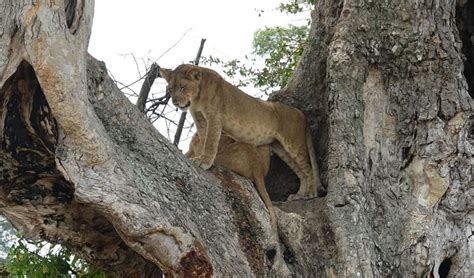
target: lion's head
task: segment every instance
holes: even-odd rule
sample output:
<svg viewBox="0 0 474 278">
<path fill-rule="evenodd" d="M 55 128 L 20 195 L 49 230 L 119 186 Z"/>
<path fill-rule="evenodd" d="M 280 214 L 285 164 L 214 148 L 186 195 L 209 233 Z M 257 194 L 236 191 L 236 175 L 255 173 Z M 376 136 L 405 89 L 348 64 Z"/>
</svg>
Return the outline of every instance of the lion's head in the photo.
<svg viewBox="0 0 474 278">
<path fill-rule="evenodd" d="M 193 100 L 198 96 L 199 92 L 199 87 L 201 79 L 201 72 L 199 67 L 187 64 L 179 65 L 175 70 L 160 68 L 160 75 L 167 81 L 168 85 L 166 89 L 171 96 L 173 104 L 177 107 L 183 110 L 187 110 L 191 104 Z"/>
</svg>

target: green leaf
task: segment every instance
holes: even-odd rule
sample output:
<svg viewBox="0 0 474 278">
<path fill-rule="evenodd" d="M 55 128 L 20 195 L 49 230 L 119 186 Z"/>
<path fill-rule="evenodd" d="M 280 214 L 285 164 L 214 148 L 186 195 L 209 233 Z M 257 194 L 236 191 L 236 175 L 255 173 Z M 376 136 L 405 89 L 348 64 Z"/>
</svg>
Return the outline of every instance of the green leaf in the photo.
<svg viewBox="0 0 474 278">
<path fill-rule="evenodd" d="M 77 277 L 95 277 L 99 278 L 106 277 L 102 271 L 89 264 L 85 261 L 74 255 L 67 249 L 59 245 L 55 245 L 42 241 L 29 241 L 25 239 L 21 239 L 14 245 L 10 248 L 5 265 L 7 272 L 13 277 L 31 277 L 35 278 L 50 277 L 71 277 L 73 273 Z"/>
</svg>

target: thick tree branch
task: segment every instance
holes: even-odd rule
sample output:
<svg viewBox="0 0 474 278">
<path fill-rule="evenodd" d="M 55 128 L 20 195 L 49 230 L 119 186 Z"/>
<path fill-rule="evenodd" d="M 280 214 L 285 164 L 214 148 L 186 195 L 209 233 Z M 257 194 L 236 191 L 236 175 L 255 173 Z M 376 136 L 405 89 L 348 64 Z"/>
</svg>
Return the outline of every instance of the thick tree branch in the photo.
<svg viewBox="0 0 474 278">
<path fill-rule="evenodd" d="M 10 35 L 24 39 L 18 42 L 18 55 L 2 51 L 1 64 L 1 120 L 0 132 L 5 141 L 0 152 L 3 175 L 0 180 L 0 209 L 20 231 L 32 236 L 61 242 L 74 250 L 80 251 L 90 260 L 122 276 L 128 276 L 136 270 L 145 275 L 157 270 L 150 263 L 173 275 L 228 276 L 246 276 L 279 271 L 272 266 L 283 261 L 283 257 L 266 259 L 265 250 L 274 250 L 277 243 L 271 241 L 269 219 L 263 204 L 250 181 L 218 169 L 208 172 L 198 170 L 150 124 L 117 88 L 108 76 L 104 65 L 87 56 L 86 51 L 91 22 L 93 1 L 86 1 L 76 34 L 63 32 L 67 25 L 64 8 L 51 2 L 36 2 L 32 4 L 28 1 L 23 4 L 28 12 L 24 14 L 19 11 L 14 15 L 22 34 L 16 34 L 15 28 Z M 123 261 L 125 253 L 129 258 Z"/>
</svg>

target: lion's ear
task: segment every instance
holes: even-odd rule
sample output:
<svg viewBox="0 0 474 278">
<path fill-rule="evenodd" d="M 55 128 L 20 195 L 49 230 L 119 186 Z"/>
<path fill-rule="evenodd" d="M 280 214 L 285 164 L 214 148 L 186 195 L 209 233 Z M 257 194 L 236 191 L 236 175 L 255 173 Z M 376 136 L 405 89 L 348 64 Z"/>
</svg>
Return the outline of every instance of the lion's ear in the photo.
<svg viewBox="0 0 474 278">
<path fill-rule="evenodd" d="M 169 82 L 171 73 L 172 70 L 163 68 L 160 67 L 159 70 L 160 76 L 166 80 L 168 82 Z"/>
<path fill-rule="evenodd" d="M 188 76 L 188 78 L 192 80 L 199 81 L 201 78 L 201 70 L 198 68 L 193 68 L 191 69 L 187 72 Z"/>
</svg>

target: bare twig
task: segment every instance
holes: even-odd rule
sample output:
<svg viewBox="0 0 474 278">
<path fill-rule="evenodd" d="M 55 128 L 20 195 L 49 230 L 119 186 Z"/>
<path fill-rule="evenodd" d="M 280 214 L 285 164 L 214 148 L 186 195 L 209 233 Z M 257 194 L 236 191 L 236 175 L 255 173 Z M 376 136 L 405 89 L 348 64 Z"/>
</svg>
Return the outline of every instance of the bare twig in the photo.
<svg viewBox="0 0 474 278">
<path fill-rule="evenodd" d="M 153 104 L 146 110 L 146 113 L 150 112 L 155 113 L 157 108 L 161 105 L 167 105 L 168 102 L 170 98 L 170 95 L 168 94 L 165 95 L 159 98 L 153 100 Z"/>
<path fill-rule="evenodd" d="M 135 62 L 140 78 L 133 82 L 128 85 L 124 85 L 120 90 L 126 89 L 135 84 L 144 78 L 145 78 L 140 91 L 136 105 L 139 110 L 145 113 L 153 110 L 153 113 L 155 113 L 155 109 L 160 105 L 167 105 L 169 98 L 169 96 L 156 102 L 152 101 L 153 102 L 152 109 L 145 110 L 146 103 L 148 99 L 149 93 L 151 89 L 151 86 L 156 78 L 160 77 L 158 64 L 155 62 L 157 61 L 176 46 L 186 35 L 191 29 L 191 28 L 184 32 L 182 36 L 170 47 L 155 60 L 152 64 L 150 68 L 144 76 L 141 76 L 140 70 L 138 64 L 137 59 L 133 53 L 128 54 L 126 55 L 131 55 Z M 142 60 L 146 69 L 147 65 L 142 58 Z"/>
<path fill-rule="evenodd" d="M 121 90 L 125 89 L 129 89 L 132 90 L 129 87 L 137 83 L 143 79 L 146 78 L 148 73 L 149 73 L 147 63 L 144 58 L 139 58 L 142 62 L 146 71 L 145 75 L 142 76 L 138 59 L 133 53 L 128 53 L 126 54 L 121 54 L 121 56 L 125 57 L 130 56 L 133 58 L 137 72 L 138 72 L 139 78 L 131 83 L 127 85 L 120 83 L 123 87 L 119 88 Z"/>
<path fill-rule="evenodd" d="M 153 123 L 160 118 L 162 118 L 166 120 L 167 122 L 168 124 L 168 122 L 174 124 L 176 127 L 177 125 L 177 123 L 173 120 L 167 117 L 162 114 L 158 113 L 153 113 L 153 115 L 158 116 L 151 121 Z"/>
<path fill-rule="evenodd" d="M 179 143 L 180 139 L 187 113 L 185 110 L 184 112 L 182 112 L 175 135 L 174 142 L 173 142 L 176 147 Z M 197 53 L 196 57 L 194 61 L 194 65 L 198 65 L 200 60 L 204 45 L 206 39 L 201 39 L 200 46 Z"/>
<path fill-rule="evenodd" d="M 181 114 L 179 122 L 172 121 L 173 115 L 170 119 L 167 115 L 171 113 L 177 113 L 174 111 L 167 111 L 168 103 L 171 96 L 166 93 L 158 97 L 149 98 L 151 87 L 155 79 L 160 76 L 159 71 L 159 67 L 156 62 L 162 57 L 176 46 L 186 35 L 191 29 L 188 29 L 177 41 L 154 61 L 152 63 L 150 67 L 145 74 L 141 76 L 137 59 L 133 54 L 126 54 L 132 57 L 139 72 L 140 78 L 130 84 L 126 85 L 116 81 L 119 84 L 124 86 L 120 90 L 126 89 L 131 90 L 137 97 L 137 94 L 130 89 L 131 86 L 137 83 L 141 80 L 144 79 L 136 105 L 138 109 L 147 115 L 152 123 L 156 122 L 158 119 L 163 118 L 165 121 L 166 132 L 170 139 L 170 133 L 173 133 L 174 127 L 171 130 L 171 125 L 177 126 L 176 130 L 175 139 L 179 142 L 183 128 L 190 129 L 195 125 L 192 123 L 186 122 L 186 113 Z M 204 44 L 206 40 L 202 39 L 198 52 L 194 61 L 195 65 L 199 64 Z M 142 57 L 142 62 L 145 63 L 145 68 L 147 68 L 147 64 Z M 147 108 L 146 103 L 152 103 Z M 149 63 L 152 60 L 148 60 Z"/>
<path fill-rule="evenodd" d="M 179 39 L 170 47 L 164 52 L 156 59 L 155 60 L 154 62 L 156 62 L 160 59 L 170 51 L 179 43 L 181 42 L 181 41 L 192 28 L 189 28 L 189 29 L 185 31 Z"/>
<path fill-rule="evenodd" d="M 124 87 L 118 89 L 122 90 L 125 89 L 130 89 L 129 87 L 137 83 L 143 79 L 145 77 L 140 77 L 140 78 L 127 85 L 124 85 Z"/>
</svg>

